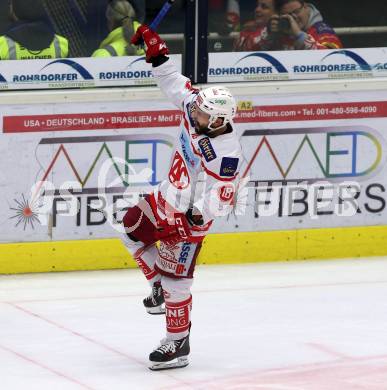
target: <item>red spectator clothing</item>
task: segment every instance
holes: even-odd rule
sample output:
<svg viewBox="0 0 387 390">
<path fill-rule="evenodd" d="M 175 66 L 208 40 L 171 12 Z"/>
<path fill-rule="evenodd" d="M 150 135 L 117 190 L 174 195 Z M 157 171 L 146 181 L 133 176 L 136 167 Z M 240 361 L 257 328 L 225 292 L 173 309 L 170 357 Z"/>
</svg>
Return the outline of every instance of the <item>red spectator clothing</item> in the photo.
<svg viewBox="0 0 387 390">
<path fill-rule="evenodd" d="M 335 49 L 343 47 L 342 43 L 332 28 L 323 22 L 318 22 L 309 28 L 307 32 L 314 40 L 315 42 L 312 41 L 312 47 L 306 47 L 304 48 L 317 49 Z M 307 46 L 307 43 L 304 45 Z"/>
<path fill-rule="evenodd" d="M 283 40 L 283 50 L 290 50 L 295 49 L 302 50 L 331 49 L 342 48 L 342 43 L 331 27 L 323 21 L 322 15 L 314 5 L 310 4 L 305 4 L 309 7 L 310 15 L 308 25 L 306 32 L 303 32 L 295 39 L 288 38 Z"/>
<path fill-rule="evenodd" d="M 328 49 L 335 49 L 343 47 L 342 43 L 331 27 L 323 21 L 321 14 L 312 4 L 306 4 L 310 9 L 310 16 L 307 30 L 300 33 L 298 37 L 294 38 L 288 36 L 284 36 L 278 40 L 274 40 L 272 36 L 268 32 L 266 27 L 260 29 L 253 32 L 241 32 L 241 35 L 236 42 L 234 46 L 234 50 L 241 51 L 250 51 L 287 50 L 305 50 Z"/>
<path fill-rule="evenodd" d="M 267 33 L 262 34 L 266 28 L 264 27 L 256 27 L 256 29 L 252 31 L 250 30 L 245 30 L 241 31 L 238 38 L 234 41 L 233 50 L 236 51 L 251 51 L 264 50 L 262 46 L 262 40 L 267 40 Z"/>
<path fill-rule="evenodd" d="M 299 50 L 310 50 L 333 49 L 342 48 L 343 46 L 340 40 L 332 28 L 325 23 L 320 21 L 308 28 L 306 32 L 302 32 L 298 38 L 299 39 L 288 39 L 284 40 L 284 44 L 283 48 L 286 50 L 298 49 Z"/>
</svg>

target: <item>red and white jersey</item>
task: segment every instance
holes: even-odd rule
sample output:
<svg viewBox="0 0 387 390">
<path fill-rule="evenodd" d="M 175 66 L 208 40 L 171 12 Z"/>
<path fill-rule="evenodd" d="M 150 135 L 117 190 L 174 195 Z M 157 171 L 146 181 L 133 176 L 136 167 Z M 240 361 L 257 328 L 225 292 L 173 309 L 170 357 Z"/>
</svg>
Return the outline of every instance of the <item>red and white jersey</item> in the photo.
<svg viewBox="0 0 387 390">
<path fill-rule="evenodd" d="M 197 97 L 197 91 L 191 87 L 191 83 L 189 79 L 177 72 L 173 64 L 169 60 L 163 64 L 153 68 L 153 74 L 156 79 L 161 90 L 184 114 L 180 126 L 180 132 L 174 148 L 166 180 L 161 183 L 155 192 L 155 198 L 157 205 L 157 212 L 161 218 L 165 218 L 169 211 L 164 209 L 169 206 L 178 211 L 184 213 L 193 207 L 199 211 L 203 218 L 204 224 L 200 230 L 204 231 L 208 229 L 214 217 L 226 215 L 231 211 L 236 193 L 242 157 L 239 139 L 235 130 L 230 125 L 228 132 L 212 138 L 208 136 L 196 134 L 193 121 L 190 115 L 190 106 Z"/>
</svg>

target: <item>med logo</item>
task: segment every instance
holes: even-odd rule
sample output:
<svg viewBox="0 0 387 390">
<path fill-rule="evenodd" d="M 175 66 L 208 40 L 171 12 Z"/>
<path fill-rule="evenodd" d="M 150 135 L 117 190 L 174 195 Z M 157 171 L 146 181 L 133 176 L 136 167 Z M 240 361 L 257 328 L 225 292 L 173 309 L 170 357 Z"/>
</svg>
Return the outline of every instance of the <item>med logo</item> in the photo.
<svg viewBox="0 0 387 390">
<path fill-rule="evenodd" d="M 328 126 L 330 127 L 295 129 L 277 129 L 274 134 L 272 130 L 246 130 L 242 136 L 244 149 L 248 163 L 242 178 L 248 173 L 254 181 L 278 181 L 311 182 L 327 180 L 331 182 L 340 181 L 347 179 L 361 181 L 369 178 L 379 173 L 385 162 L 386 143 L 380 133 L 371 127 L 363 126 Z"/>
</svg>

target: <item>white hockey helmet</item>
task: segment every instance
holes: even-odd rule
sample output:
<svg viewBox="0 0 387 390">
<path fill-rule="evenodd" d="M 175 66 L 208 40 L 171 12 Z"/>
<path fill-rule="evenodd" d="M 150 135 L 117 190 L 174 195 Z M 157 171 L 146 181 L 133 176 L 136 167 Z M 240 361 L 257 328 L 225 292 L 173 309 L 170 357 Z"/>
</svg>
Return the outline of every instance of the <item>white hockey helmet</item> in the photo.
<svg viewBox="0 0 387 390">
<path fill-rule="evenodd" d="M 210 115 L 208 128 L 211 130 L 215 130 L 220 127 L 222 127 L 231 121 L 235 117 L 236 113 L 236 102 L 230 91 L 226 88 L 221 86 L 213 86 L 200 91 L 195 101 L 198 108 L 206 114 Z M 218 128 L 213 127 L 214 123 L 219 117 L 224 119 L 222 125 L 217 127 Z"/>
</svg>

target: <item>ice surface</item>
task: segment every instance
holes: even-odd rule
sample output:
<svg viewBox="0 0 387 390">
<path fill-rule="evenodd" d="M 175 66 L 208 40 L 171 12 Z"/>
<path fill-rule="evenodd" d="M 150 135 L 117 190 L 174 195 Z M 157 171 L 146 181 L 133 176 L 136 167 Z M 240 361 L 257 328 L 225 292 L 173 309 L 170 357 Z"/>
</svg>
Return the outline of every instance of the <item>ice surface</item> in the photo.
<svg viewBox="0 0 387 390">
<path fill-rule="evenodd" d="M 212 390 L 272 389 L 281 390 L 387 390 L 387 258 L 277 263 L 231 266 L 201 266 L 197 268 L 193 292 L 193 301 L 190 366 L 182 369 L 152 373 L 147 367 L 147 356 L 164 335 L 164 316 L 148 316 L 142 306 L 142 298 L 148 294 L 148 286 L 138 270 L 123 270 L 0 276 L 0 389 L 5 390 L 72 390 L 80 389 L 105 390 L 141 389 Z"/>
</svg>

